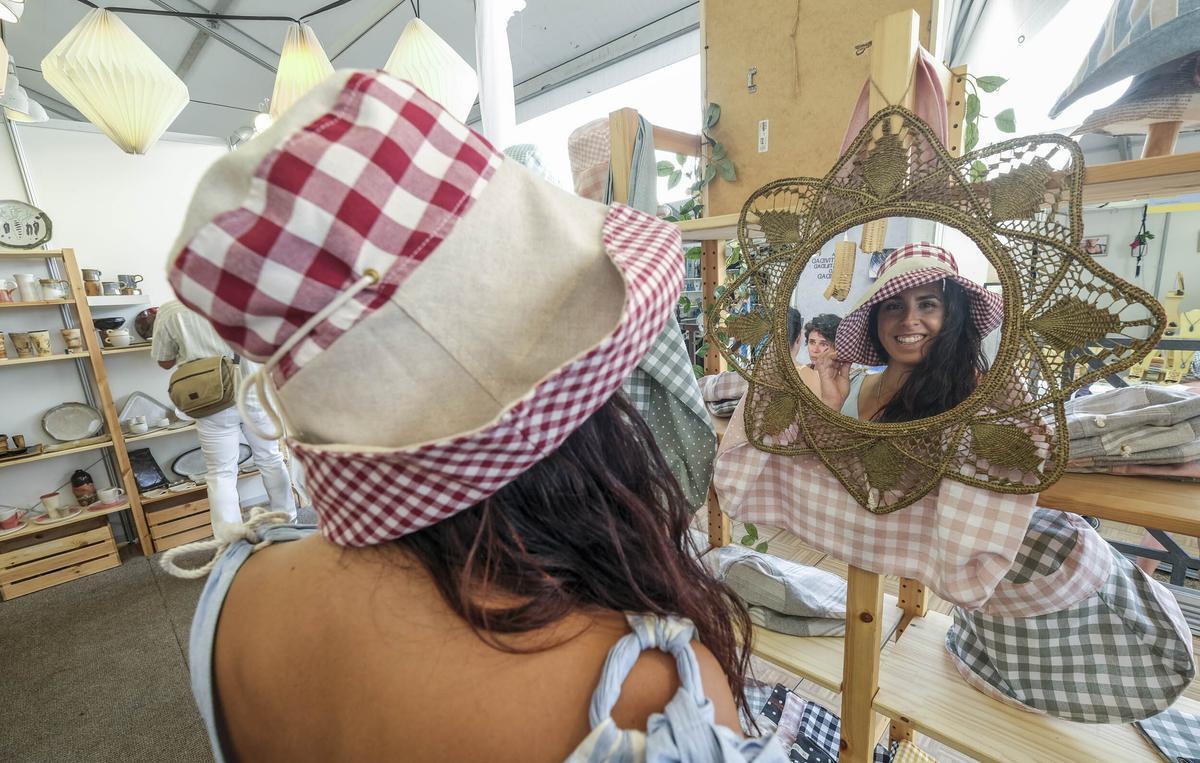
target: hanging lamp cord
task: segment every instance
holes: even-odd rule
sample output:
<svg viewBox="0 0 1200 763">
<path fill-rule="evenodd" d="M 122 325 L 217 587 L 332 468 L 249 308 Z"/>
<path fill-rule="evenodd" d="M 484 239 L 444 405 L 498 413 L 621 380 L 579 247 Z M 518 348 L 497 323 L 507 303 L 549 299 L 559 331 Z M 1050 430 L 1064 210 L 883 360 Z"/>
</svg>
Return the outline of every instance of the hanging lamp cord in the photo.
<svg viewBox="0 0 1200 763">
<path fill-rule="evenodd" d="M 351 0 L 335 0 L 319 8 L 299 17 L 275 15 L 246 15 L 182 11 L 158 9 L 123 7 L 107 7 L 103 9 L 116 13 L 164 16 L 219 21 L 284 21 L 292 23 L 299 23 L 351 2 Z M 91 8 L 98 9 L 103 7 L 90 0 L 76 0 Z M 412 3 L 416 0 L 407 0 Z"/>
</svg>

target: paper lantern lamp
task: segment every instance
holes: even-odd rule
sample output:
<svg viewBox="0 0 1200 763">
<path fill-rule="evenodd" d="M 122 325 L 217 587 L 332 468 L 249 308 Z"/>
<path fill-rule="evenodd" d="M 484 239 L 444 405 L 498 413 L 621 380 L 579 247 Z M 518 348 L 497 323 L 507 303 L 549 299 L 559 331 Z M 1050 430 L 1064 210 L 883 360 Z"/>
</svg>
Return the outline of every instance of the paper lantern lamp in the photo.
<svg viewBox="0 0 1200 763">
<path fill-rule="evenodd" d="M 186 84 L 115 15 L 103 9 L 90 11 L 42 60 L 42 75 L 64 98 L 127 153 L 145 154 L 189 102 Z"/>
<path fill-rule="evenodd" d="M 406 25 L 384 67 L 388 73 L 411 82 L 460 121 L 465 121 L 478 94 L 478 79 L 472 66 L 421 20 L 415 18 Z"/>
<path fill-rule="evenodd" d="M 270 116 L 275 120 L 311 89 L 333 73 L 332 65 L 311 27 L 301 23 L 290 26 L 285 37 L 270 103 Z"/>
<path fill-rule="evenodd" d="M 0 21 L 15 23 L 19 20 L 23 13 L 24 9 L 24 0 L 0 0 Z"/>
</svg>

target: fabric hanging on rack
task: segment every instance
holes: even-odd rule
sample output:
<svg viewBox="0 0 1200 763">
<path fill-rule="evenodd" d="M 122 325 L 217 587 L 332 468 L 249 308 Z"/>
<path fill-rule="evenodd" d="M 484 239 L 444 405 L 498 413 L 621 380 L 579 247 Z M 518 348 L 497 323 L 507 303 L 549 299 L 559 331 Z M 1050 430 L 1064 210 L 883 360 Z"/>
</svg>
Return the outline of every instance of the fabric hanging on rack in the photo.
<svg viewBox="0 0 1200 763">
<path fill-rule="evenodd" d="M 938 489 L 903 510 L 877 515 L 860 506 L 816 456 L 782 456 L 761 451 L 750 445 L 745 435 L 743 398 L 723 435 L 714 468 L 713 482 L 723 511 L 739 520 L 788 529 L 806 543 L 841 560 L 873 572 L 919 579 L 943 599 L 968 608 L 982 607 L 1008 571 L 1020 547 L 1036 501 L 1036 496 L 996 493 L 945 479 Z"/>
<path fill-rule="evenodd" d="M 508 32 L 508 25 L 512 16 L 525 8 L 525 0 L 476 0 L 476 69 L 478 74 L 480 110 L 482 125 L 480 132 L 495 146 L 505 147 L 511 144 L 515 130 L 515 98 Z"/>
<path fill-rule="evenodd" d="M 611 182 L 610 163 L 611 145 L 609 121 L 606 117 L 586 123 L 573 131 L 568 138 L 568 152 L 574 184 L 574 191 L 581 197 L 601 202 L 611 197 Z"/>
<path fill-rule="evenodd" d="M 996 699 L 1021 708 L 1078 722 L 1109 723 L 1136 721 L 1166 710 L 1191 682 L 1195 674 L 1191 632 L 1174 596 L 1110 546 L 1079 516 L 1038 508 L 1014 564 L 984 607 L 970 613 L 957 608 L 945 642 L 959 672 L 971 686 Z"/>
<path fill-rule="evenodd" d="M 947 137 L 948 114 L 945 94 L 938 76 L 937 61 L 921 47 L 910 85 L 914 90 L 914 101 L 912 111 L 930 126 L 941 144 L 946 145 Z M 842 142 L 839 154 L 844 154 L 849 146 L 865 126 L 871 115 L 869 104 L 872 82 L 868 79 L 861 91 Z"/>
<path fill-rule="evenodd" d="M 659 448 L 691 505 L 698 508 L 706 502 L 716 448 L 716 435 L 704 405 L 678 320 L 672 316 L 645 356 L 623 385 L 624 391 L 645 419 Z M 629 206 L 652 215 L 657 214 L 657 171 L 651 124 L 642 116 L 635 141 L 629 185 Z M 610 195 L 604 203 L 611 203 L 611 176 L 606 183 Z"/>
</svg>

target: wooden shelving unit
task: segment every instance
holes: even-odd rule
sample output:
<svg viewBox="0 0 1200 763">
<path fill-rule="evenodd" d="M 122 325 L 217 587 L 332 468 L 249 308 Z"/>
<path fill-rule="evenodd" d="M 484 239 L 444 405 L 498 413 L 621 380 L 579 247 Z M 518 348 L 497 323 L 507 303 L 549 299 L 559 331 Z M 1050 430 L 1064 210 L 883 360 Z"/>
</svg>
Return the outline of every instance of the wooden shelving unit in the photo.
<svg viewBox="0 0 1200 763">
<path fill-rule="evenodd" d="M 48 307 L 75 304 L 75 299 L 64 299 L 58 300 L 23 301 L 17 302 L 0 302 L 0 309 L 6 310 L 19 309 L 25 309 L 43 307 Z"/>
<path fill-rule="evenodd" d="M 26 358 L 14 358 L 0 359 L 0 369 L 12 366 L 16 366 L 70 360 L 86 360 L 86 356 L 81 353 L 68 354 L 64 353 L 60 353 L 47 356 L 43 356 Z"/>
<path fill-rule="evenodd" d="M 101 351 L 103 355 L 114 355 L 130 353 L 145 352 L 151 350 L 151 342 L 139 343 L 127 347 L 117 348 L 105 348 Z"/>
<path fill-rule="evenodd" d="M 133 435 L 127 435 L 124 440 L 128 444 L 180 433 L 195 431 L 196 426 L 193 422 L 185 426 L 174 428 L 166 428 L 148 432 L 143 434 Z"/>
<path fill-rule="evenodd" d="M 0 468 L 3 468 L 56 458 L 62 456 L 74 454 L 111 447 L 115 444 L 110 438 L 103 441 L 49 452 L 43 452 L 36 455 L 0 460 Z"/>
</svg>

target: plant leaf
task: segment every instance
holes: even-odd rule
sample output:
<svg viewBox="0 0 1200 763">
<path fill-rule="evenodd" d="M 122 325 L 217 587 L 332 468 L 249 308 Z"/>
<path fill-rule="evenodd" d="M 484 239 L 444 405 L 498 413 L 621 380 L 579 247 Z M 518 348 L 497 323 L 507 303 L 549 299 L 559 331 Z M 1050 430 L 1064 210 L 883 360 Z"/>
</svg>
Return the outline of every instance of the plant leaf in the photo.
<svg viewBox="0 0 1200 763">
<path fill-rule="evenodd" d="M 685 165 L 687 161 L 687 157 L 684 154 L 678 153 L 675 155 L 676 163 L 681 166 Z"/>
<path fill-rule="evenodd" d="M 972 182 L 982 182 L 987 176 L 988 172 L 988 168 L 986 164 L 980 160 L 975 160 L 970 167 L 970 178 Z"/>
<path fill-rule="evenodd" d="M 702 378 L 705 374 L 704 368 L 697 364 L 693 364 L 693 371 L 696 378 L 698 379 Z"/>
<path fill-rule="evenodd" d="M 690 198 L 683 203 L 680 208 L 680 213 L 685 213 L 693 209 L 695 205 L 695 199 Z"/>
<path fill-rule="evenodd" d="M 675 171 L 671 172 L 668 179 L 668 189 L 674 189 L 682 179 L 682 173 L 676 169 Z"/>
<path fill-rule="evenodd" d="M 756 525 L 749 523 L 745 523 L 744 526 L 748 534 L 757 539 L 758 531 Z"/>
<path fill-rule="evenodd" d="M 710 163 L 706 166 L 701 182 L 701 184 L 709 183 L 716 176 L 717 168 L 714 164 Z"/>
<path fill-rule="evenodd" d="M 729 182 L 736 181 L 737 177 L 735 168 L 731 160 L 727 158 L 717 161 L 717 169 L 723 179 Z"/>
<path fill-rule="evenodd" d="M 660 177 L 665 177 L 670 175 L 675 169 L 671 162 L 665 160 L 657 162 L 657 175 Z"/>
<path fill-rule="evenodd" d="M 694 246 L 689 248 L 685 252 L 685 258 L 690 260 L 699 259 L 701 256 L 701 246 Z"/>
<path fill-rule="evenodd" d="M 678 304 L 678 308 L 684 311 L 689 311 L 691 307 L 691 303 L 690 299 L 686 296 L 680 296 Z"/>
<path fill-rule="evenodd" d="M 1007 78 L 996 76 L 985 76 L 976 78 L 977 86 L 985 92 L 994 92 L 1007 82 Z"/>
<path fill-rule="evenodd" d="M 965 119 L 971 121 L 977 119 L 980 113 L 980 99 L 976 94 L 972 93 L 967 95 Z"/>
<path fill-rule="evenodd" d="M 1008 133 L 1012 133 L 1016 132 L 1015 116 L 1013 108 L 1008 108 L 998 113 L 994 118 L 997 128 L 1003 132 Z"/>
<path fill-rule="evenodd" d="M 768 543 L 764 541 L 764 542 L 760 543 L 753 548 L 760 553 L 767 553 Z"/>
<path fill-rule="evenodd" d="M 703 343 L 700 347 L 696 349 L 695 353 L 696 357 L 701 358 L 705 358 L 707 353 L 711 346 L 707 343 Z"/>
<path fill-rule="evenodd" d="M 743 536 L 739 542 L 743 545 L 749 546 L 753 541 L 750 535 L 746 534 L 748 535 Z"/>
<path fill-rule="evenodd" d="M 966 126 L 964 146 L 966 152 L 972 151 L 979 141 L 978 125 L 974 122 L 968 122 Z"/>
<path fill-rule="evenodd" d="M 711 150 L 711 160 L 718 161 L 726 157 L 726 150 L 722 143 L 715 143 Z"/>
<path fill-rule="evenodd" d="M 665 221 L 672 222 L 679 222 L 679 217 L 676 215 L 669 215 L 663 218 Z"/>
<path fill-rule="evenodd" d="M 713 103 L 709 103 L 706 109 L 705 114 L 704 123 L 706 128 L 710 128 L 716 125 L 720 118 L 721 110 L 719 104 Z"/>
</svg>

